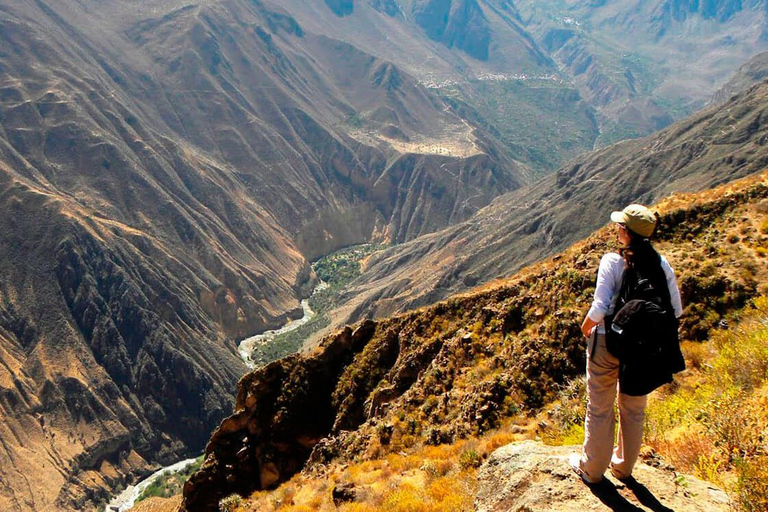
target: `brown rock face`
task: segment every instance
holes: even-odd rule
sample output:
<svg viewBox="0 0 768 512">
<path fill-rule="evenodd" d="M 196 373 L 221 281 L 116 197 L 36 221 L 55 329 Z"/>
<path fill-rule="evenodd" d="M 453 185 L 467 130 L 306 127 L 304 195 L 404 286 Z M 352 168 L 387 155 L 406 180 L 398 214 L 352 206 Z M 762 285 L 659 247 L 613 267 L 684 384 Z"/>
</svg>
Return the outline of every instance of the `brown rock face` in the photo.
<svg viewBox="0 0 768 512">
<path fill-rule="evenodd" d="M 443 303 L 424 311 L 377 322 L 367 320 L 353 331 L 348 327 L 324 340 L 316 351 L 279 360 L 244 377 L 239 383 L 236 413 L 225 420 L 210 438 L 203 467 L 185 484 L 183 509 L 191 512 L 215 510 L 222 498 L 234 492 L 246 496 L 256 490 L 272 488 L 304 468 L 359 454 L 375 439 L 386 445 L 393 430 L 389 423 L 377 423 L 405 407 L 430 407 L 434 414 L 418 428 L 426 436 L 428 430 L 443 428 L 444 441 L 472 432 L 485 431 L 498 425 L 500 407 L 517 383 L 531 382 L 530 375 L 550 370 L 554 376 L 530 385 L 538 389 L 528 403 L 540 405 L 544 396 L 575 371 L 581 358 L 578 325 L 572 313 L 560 314 L 551 327 L 566 338 L 537 341 L 537 353 L 524 358 L 516 352 L 531 350 L 526 341 L 507 345 L 502 359 L 511 366 L 488 380 L 468 383 L 470 389 L 451 385 L 471 360 L 491 351 L 476 337 L 455 326 L 492 320 L 500 328 L 507 309 L 517 307 L 517 296 L 522 289 L 515 286 L 468 298 Z M 441 396 L 438 407 L 424 405 L 429 395 Z M 501 302 L 506 304 L 491 312 L 483 307 Z M 563 353 L 555 359 L 550 358 L 555 347 Z"/>
<path fill-rule="evenodd" d="M 211 437 L 202 469 L 190 478 L 184 490 L 184 509 L 190 512 L 215 510 L 220 500 L 233 492 L 246 497 L 256 490 L 274 488 L 302 469 L 311 472 L 332 463 L 339 465 L 352 460 L 375 459 L 422 443 L 443 444 L 498 428 L 505 418 L 534 415 L 558 397 L 566 383 L 584 372 L 586 343 L 579 327 L 590 301 L 600 256 L 616 248 L 614 231 L 605 229 L 550 260 L 531 266 L 509 280 L 389 319 L 364 321 L 357 329 L 346 328 L 324 339 L 313 352 L 291 356 L 251 373 L 239 381 L 236 413 L 224 421 Z M 768 193 L 768 175 L 763 174 L 697 197 L 674 197 L 662 208 L 661 226 L 656 248 L 669 259 L 676 272 L 686 310 L 681 325 L 681 340 L 705 339 L 723 316 L 730 315 L 758 293 L 758 283 L 768 280 L 768 268 L 755 262 L 763 250 L 756 237 L 739 245 L 725 241 L 741 229 L 754 233 L 763 219 Z M 731 249 L 713 261 L 711 276 L 700 273 L 701 252 L 727 243 Z M 733 262 L 742 262 L 754 272 L 733 272 Z M 566 471 L 552 477 L 562 479 Z"/>
<path fill-rule="evenodd" d="M 202 468 L 185 484 L 183 508 L 187 510 L 216 510 L 220 499 L 232 493 L 247 494 L 255 489 L 270 488 L 300 470 L 308 458 L 315 444 L 332 431 L 338 407 L 332 398 L 342 372 L 373 335 L 376 328 L 374 322 L 366 322 L 354 331 L 348 328 L 335 337 L 316 355 L 305 358 L 294 356 L 275 362 L 247 375 L 240 381 L 234 415 L 226 419 L 214 432 L 206 449 L 206 458 Z"/>
</svg>

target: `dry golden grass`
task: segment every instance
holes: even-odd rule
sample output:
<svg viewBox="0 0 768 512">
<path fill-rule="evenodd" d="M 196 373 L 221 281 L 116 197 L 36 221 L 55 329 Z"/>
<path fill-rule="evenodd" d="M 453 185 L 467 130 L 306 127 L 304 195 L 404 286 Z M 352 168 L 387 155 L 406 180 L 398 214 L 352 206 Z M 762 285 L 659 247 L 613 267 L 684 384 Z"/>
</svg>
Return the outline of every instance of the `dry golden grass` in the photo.
<svg viewBox="0 0 768 512">
<path fill-rule="evenodd" d="M 472 509 L 476 487 L 477 465 L 496 449 L 509 443 L 532 437 L 529 428 L 514 434 L 511 429 L 519 430 L 512 421 L 507 421 L 503 427 L 479 437 L 475 437 L 436 446 L 420 444 L 404 452 L 387 454 L 379 459 L 362 461 L 350 464 L 333 464 L 320 474 L 300 474 L 273 491 L 262 491 L 253 494 L 234 510 L 241 512 L 264 511 L 301 512 L 309 510 L 351 512 L 460 512 Z M 341 483 L 354 485 L 358 493 L 356 502 L 340 504 L 337 509 L 332 500 L 332 488 Z M 462 459 L 470 459 L 472 463 L 462 465 Z"/>
<path fill-rule="evenodd" d="M 768 297 L 759 297 L 741 313 L 741 322 L 732 328 L 714 333 L 711 340 L 696 349 L 686 345 L 686 352 L 691 370 L 682 375 L 677 388 L 667 393 L 652 397 L 647 414 L 647 442 L 667 458 L 679 469 L 692 472 L 727 489 L 743 510 L 765 510 L 768 505 L 768 489 L 761 483 L 768 480 L 768 445 L 764 442 L 768 437 Z"/>
<path fill-rule="evenodd" d="M 133 507 L 131 508 L 131 512 L 176 512 L 181 504 L 181 496 L 175 496 L 170 498 L 161 498 L 155 497 L 149 498 L 138 503 Z"/>
</svg>

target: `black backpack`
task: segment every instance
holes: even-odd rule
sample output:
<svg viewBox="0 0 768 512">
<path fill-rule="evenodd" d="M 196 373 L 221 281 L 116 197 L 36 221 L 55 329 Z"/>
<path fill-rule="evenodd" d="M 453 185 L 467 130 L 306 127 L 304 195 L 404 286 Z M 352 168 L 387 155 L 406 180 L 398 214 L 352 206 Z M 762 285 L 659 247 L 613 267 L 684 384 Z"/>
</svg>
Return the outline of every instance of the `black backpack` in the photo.
<svg viewBox="0 0 768 512">
<path fill-rule="evenodd" d="M 609 352 L 619 359 L 619 386 L 622 393 L 632 396 L 642 396 L 673 380 L 672 375 L 685 369 L 685 362 L 679 346 L 678 321 L 674 314 L 665 275 L 660 263 L 644 275 L 634 268 L 629 268 L 625 271 L 614 314 L 605 318 L 606 344 Z"/>
</svg>

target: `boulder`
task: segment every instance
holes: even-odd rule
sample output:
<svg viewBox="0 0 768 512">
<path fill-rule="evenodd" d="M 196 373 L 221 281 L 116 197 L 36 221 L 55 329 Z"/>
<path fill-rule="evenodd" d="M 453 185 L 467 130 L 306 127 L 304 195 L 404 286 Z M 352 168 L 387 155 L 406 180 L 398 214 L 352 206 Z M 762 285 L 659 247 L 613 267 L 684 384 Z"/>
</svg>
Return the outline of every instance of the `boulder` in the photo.
<svg viewBox="0 0 768 512">
<path fill-rule="evenodd" d="M 652 511 L 727 512 L 731 506 L 728 496 L 713 485 L 690 476 L 679 474 L 669 468 L 656 468 L 640 462 L 635 468 L 633 480 L 624 482 L 616 480 L 608 472 L 605 481 L 588 487 L 568 466 L 568 454 L 580 451 L 581 446 L 550 447 L 534 441 L 525 441 L 511 444 L 494 451 L 480 469 L 477 495 L 475 504 L 477 512 L 504 511 L 544 512 L 629 511 Z"/>
</svg>

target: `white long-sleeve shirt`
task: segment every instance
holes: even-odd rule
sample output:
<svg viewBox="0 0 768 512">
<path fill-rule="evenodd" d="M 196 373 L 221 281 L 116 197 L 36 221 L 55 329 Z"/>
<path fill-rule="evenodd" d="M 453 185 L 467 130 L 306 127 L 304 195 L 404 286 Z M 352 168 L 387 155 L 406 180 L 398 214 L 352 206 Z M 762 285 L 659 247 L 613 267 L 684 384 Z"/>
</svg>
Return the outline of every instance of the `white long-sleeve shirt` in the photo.
<svg viewBox="0 0 768 512">
<path fill-rule="evenodd" d="M 605 329 L 602 320 L 613 312 L 617 302 L 626 265 L 624 258 L 616 253 L 607 253 L 602 258 L 599 266 L 594 297 L 588 316 L 591 320 L 598 323 L 598 333 L 605 334 Z M 661 256 L 661 265 L 666 277 L 672 306 L 676 317 L 680 317 L 682 313 L 682 305 L 680 295 L 675 276 L 674 271 L 664 256 Z"/>
</svg>

